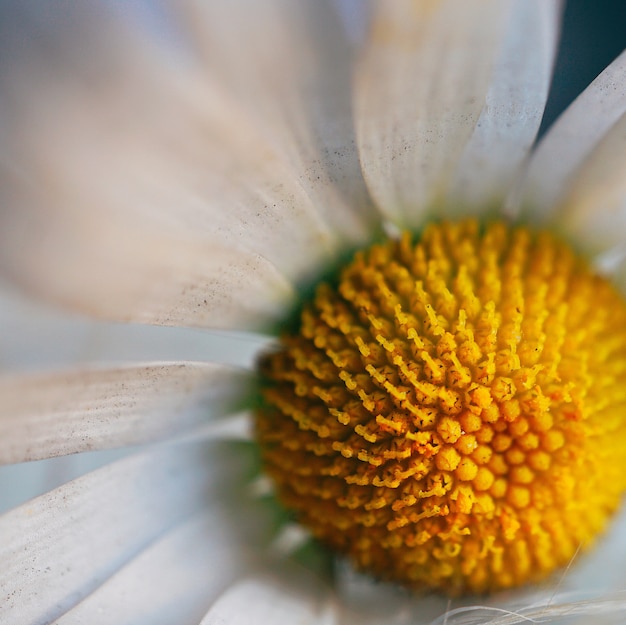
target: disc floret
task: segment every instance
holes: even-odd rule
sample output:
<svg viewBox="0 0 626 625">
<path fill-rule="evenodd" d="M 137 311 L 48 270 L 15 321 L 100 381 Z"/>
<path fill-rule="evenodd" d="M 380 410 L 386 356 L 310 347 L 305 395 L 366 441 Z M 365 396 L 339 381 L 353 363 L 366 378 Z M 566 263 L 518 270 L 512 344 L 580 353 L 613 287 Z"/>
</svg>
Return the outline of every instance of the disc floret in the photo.
<svg viewBox="0 0 626 625">
<path fill-rule="evenodd" d="M 626 305 L 616 290 L 555 236 L 499 222 L 483 227 L 470 220 L 430 225 L 416 243 L 409 234 L 362 251 L 342 271 L 337 286 L 321 283 L 313 300 L 302 309 L 298 331 L 283 335 L 279 349 L 264 356 L 261 363 L 264 405 L 257 413 L 257 432 L 266 469 L 276 483 L 279 498 L 316 537 L 373 575 L 420 589 L 432 588 L 454 593 L 496 590 L 540 579 L 569 561 L 580 546 L 589 545 L 618 505 L 626 484 Z"/>
</svg>

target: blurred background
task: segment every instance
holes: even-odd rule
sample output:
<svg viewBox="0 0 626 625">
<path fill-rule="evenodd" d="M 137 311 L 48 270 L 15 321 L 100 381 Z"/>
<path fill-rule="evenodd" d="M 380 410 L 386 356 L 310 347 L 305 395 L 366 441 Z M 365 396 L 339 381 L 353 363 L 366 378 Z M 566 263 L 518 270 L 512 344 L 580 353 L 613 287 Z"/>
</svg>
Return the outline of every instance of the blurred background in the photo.
<svg viewBox="0 0 626 625">
<path fill-rule="evenodd" d="M 556 62 L 554 79 L 542 125 L 541 132 L 545 130 L 571 101 L 617 56 L 626 48 L 626 2 L 622 0 L 566 0 L 560 49 Z"/>
</svg>

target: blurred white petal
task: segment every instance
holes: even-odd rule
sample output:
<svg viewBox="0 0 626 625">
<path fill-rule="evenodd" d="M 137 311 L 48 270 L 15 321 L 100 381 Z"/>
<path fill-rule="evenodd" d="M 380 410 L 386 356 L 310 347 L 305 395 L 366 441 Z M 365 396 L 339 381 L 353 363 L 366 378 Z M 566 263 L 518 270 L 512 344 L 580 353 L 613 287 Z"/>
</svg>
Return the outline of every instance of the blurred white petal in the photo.
<svg viewBox="0 0 626 625">
<path fill-rule="evenodd" d="M 223 415 L 237 400 L 241 401 L 246 391 L 246 377 L 239 371 L 206 363 L 152 363 L 109 369 L 89 370 L 26 376 L 7 376 L 0 379 L 0 464 L 28 461 L 91 450 L 132 445 L 165 439 L 190 430 L 213 417 Z"/>
<path fill-rule="evenodd" d="M 534 142 L 543 114 L 551 79 L 561 16 L 562 3 L 558 0 L 515 0 L 508 19 L 508 27 L 484 106 L 474 132 L 465 149 L 451 184 L 452 188 L 446 211 L 449 216 L 466 216 L 470 210 L 481 211 L 499 205 L 510 190 Z"/>
<path fill-rule="evenodd" d="M 252 577 L 236 584 L 222 595 L 211 608 L 202 620 L 200 625 L 256 625 L 260 624 L 283 625 L 335 625 L 337 618 L 328 593 L 324 593 L 323 587 L 308 576 L 284 575 L 279 578 L 267 574 L 257 577 Z"/>
<path fill-rule="evenodd" d="M 347 35 L 351 42 L 358 44 L 365 40 L 370 16 L 369 5 L 360 0 L 329 0 L 332 6 L 339 16 Z"/>
<path fill-rule="evenodd" d="M 164 361 L 207 361 L 252 369 L 261 350 L 267 349 L 274 339 L 260 334 L 225 331 L 208 331 L 200 329 L 165 326 L 111 323 L 75 315 L 69 315 L 0 287 L 0 366 L 2 373 L 25 371 L 77 368 L 98 362 L 109 363 Z"/>
<path fill-rule="evenodd" d="M 85 352 L 90 337 L 98 326 L 98 322 L 88 318 L 68 315 L 56 310 L 42 306 L 40 301 L 33 301 L 12 289 L 6 284 L 0 281 L 0 326 L 3 330 L 0 334 L 0 371 L 5 372 L 34 367 L 41 369 L 51 365 L 68 364 L 77 362 Z"/>
<path fill-rule="evenodd" d="M 578 248 L 591 257 L 604 253 L 617 247 L 623 251 L 626 249 L 626 178 L 624 174 L 626 167 L 626 111 L 601 140 L 578 169 L 575 178 L 570 180 L 565 195 L 556 207 L 559 214 L 559 229 L 565 232 Z"/>
<path fill-rule="evenodd" d="M 568 192 L 570 185 L 578 176 L 579 169 L 596 147 L 626 111 L 626 52 L 624 52 L 598 76 L 561 116 L 542 139 L 532 156 L 520 195 L 524 215 L 535 223 L 553 222 L 561 219 L 561 214 L 557 207 Z"/>
<path fill-rule="evenodd" d="M 101 37 L 110 36 L 113 44 L 83 60 L 87 68 L 25 65 L 4 78 L 11 130 L 4 143 L 1 173 L 3 202 L 0 256 L 4 273 L 31 290 L 93 314 L 116 319 L 168 324 L 252 328 L 272 320 L 291 302 L 291 280 L 307 279 L 313 268 L 327 261 L 337 252 L 338 236 L 324 223 L 301 184 L 235 101 L 187 59 L 183 59 L 104 27 Z"/>
<path fill-rule="evenodd" d="M 0 586 L 2 593 L 0 604 L 0 621 L 17 625 L 52 621 L 80 601 L 164 532 L 211 503 L 218 487 L 225 487 L 233 467 L 243 462 L 241 457 L 237 463 L 218 456 L 216 448 L 209 450 L 206 445 L 184 444 L 167 448 L 159 448 L 118 461 L 33 500 L 0 517 Z M 223 483 L 216 485 L 213 474 L 218 465 Z"/>
<path fill-rule="evenodd" d="M 374 581 L 369 576 L 358 573 L 342 559 L 335 567 L 335 585 L 341 598 L 342 612 L 341 625 L 388 625 L 428 625 L 436 618 L 443 613 L 450 604 L 450 600 L 443 596 L 432 594 L 417 597 L 405 589 L 389 584 Z"/>
<path fill-rule="evenodd" d="M 425 1 L 388 0 L 377 4 L 368 44 L 357 72 L 355 87 L 355 113 L 358 143 L 365 177 L 374 198 L 387 216 L 401 226 L 418 227 L 424 221 L 427 205 L 440 198 L 483 109 L 499 48 L 506 29 L 511 2 L 503 0 L 468 0 L 461 3 L 455 0 Z"/>
<path fill-rule="evenodd" d="M 215 507 L 178 527 L 148 547 L 95 591 L 57 621 L 59 625 L 173 625 L 197 625 L 215 598 L 238 574 L 242 574 L 251 563 L 251 555 L 247 553 L 242 535 L 233 530 L 233 521 Z M 262 520 L 257 518 L 258 525 L 262 526 Z"/>
<path fill-rule="evenodd" d="M 362 176 L 355 144 L 351 110 L 351 83 L 352 61 L 349 45 L 336 14 L 325 0 L 233 0 L 229 2 L 205 2 L 186 0 L 182 5 L 183 16 L 208 74 L 228 88 L 263 132 L 266 139 L 290 164 L 296 177 L 314 201 L 315 207 L 336 232 L 349 241 L 362 242 L 370 236 L 377 214 L 371 205 Z M 174 2 L 175 9 L 180 9 L 181 2 Z"/>
<path fill-rule="evenodd" d="M 578 249 L 593 258 L 600 270 L 612 274 L 622 288 L 626 288 L 626 178 L 623 171 L 626 166 L 626 52 L 620 55 L 581 95 L 559 119 L 541 142 L 531 160 L 527 176 L 519 195 L 524 216 L 536 223 L 547 223 L 556 228 L 573 241 Z"/>
<path fill-rule="evenodd" d="M 0 465 L 0 513 L 4 513 L 23 504 L 29 500 L 44 494 L 74 479 L 81 477 L 110 463 L 138 452 L 136 447 L 126 447 L 113 450 L 111 449 L 51 458 L 38 461 L 7 465 Z"/>
</svg>

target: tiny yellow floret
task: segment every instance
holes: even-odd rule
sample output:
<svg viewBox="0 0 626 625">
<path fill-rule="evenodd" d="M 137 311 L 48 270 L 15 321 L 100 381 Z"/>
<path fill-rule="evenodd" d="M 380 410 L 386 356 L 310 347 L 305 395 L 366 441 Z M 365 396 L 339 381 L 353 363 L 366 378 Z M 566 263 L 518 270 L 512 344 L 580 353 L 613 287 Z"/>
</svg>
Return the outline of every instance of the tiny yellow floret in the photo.
<svg viewBox="0 0 626 625">
<path fill-rule="evenodd" d="M 415 243 L 409 233 L 358 253 L 342 271 L 336 285 L 321 283 L 313 300 L 303 307 L 297 331 L 283 335 L 279 348 L 260 359 L 263 401 L 256 415 L 257 436 L 266 470 L 275 482 L 279 498 L 318 539 L 375 576 L 417 589 L 438 589 L 451 594 L 491 591 L 540 580 L 570 561 L 580 547 L 588 547 L 618 505 L 626 486 L 626 306 L 618 291 L 554 235 L 498 222 L 485 226 L 470 220 L 430 225 Z"/>
</svg>

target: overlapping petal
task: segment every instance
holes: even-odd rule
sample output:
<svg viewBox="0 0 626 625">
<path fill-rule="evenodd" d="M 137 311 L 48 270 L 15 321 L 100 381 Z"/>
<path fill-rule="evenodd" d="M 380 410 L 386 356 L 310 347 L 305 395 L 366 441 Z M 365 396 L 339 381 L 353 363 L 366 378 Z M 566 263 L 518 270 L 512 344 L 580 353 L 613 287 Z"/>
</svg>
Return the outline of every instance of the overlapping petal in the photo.
<svg viewBox="0 0 626 625">
<path fill-rule="evenodd" d="M 494 212 L 501 209 L 502 200 L 511 190 L 533 145 L 542 118 L 551 80 L 563 3 L 557 0 L 517 0 L 512 3 L 505 35 L 495 66 L 492 80 L 485 99 L 485 103 L 472 135 L 464 149 L 456 171 L 451 178 L 447 204 L 445 210 L 447 215 L 454 217 L 465 215 L 473 211 L 479 212 L 490 206 Z"/>
<path fill-rule="evenodd" d="M 548 131 L 533 153 L 520 195 L 525 217 L 537 223 L 552 222 L 566 218 L 558 208 L 580 168 L 603 138 L 626 112 L 626 52 L 622 54 L 602 72 L 568 108 Z"/>
<path fill-rule="evenodd" d="M 324 220 L 347 241 L 362 243 L 370 237 L 379 215 L 370 202 L 362 176 L 355 142 L 352 116 L 351 87 L 353 56 L 349 43 L 334 11 L 326 0 L 271 0 L 260 3 L 254 0 L 234 0 L 230 2 L 203 2 L 195 0 L 171 3 L 181 15 L 208 76 L 214 77 L 234 95 L 267 139 L 291 166 L 293 175 L 307 191 Z"/>
<path fill-rule="evenodd" d="M 531 160 L 525 180 L 519 195 L 524 216 L 536 223 L 546 223 L 557 228 L 572 240 L 581 251 L 596 259 L 600 267 L 618 274 L 621 282 L 626 254 L 626 179 L 623 174 L 626 163 L 626 53 L 622 53 L 610 66 L 605 69 L 556 122 L 539 145 Z"/>
<path fill-rule="evenodd" d="M 461 3 L 450 0 L 428 1 L 392 0 L 376 4 L 370 35 L 355 78 L 355 116 L 359 148 L 365 177 L 374 198 L 387 216 L 402 226 L 417 227 L 423 222 L 427 208 L 446 193 L 450 177 L 477 123 L 483 108 L 512 3 L 508 1 L 472 0 Z"/>
<path fill-rule="evenodd" d="M 558 207 L 562 213 L 562 227 L 584 252 L 592 256 L 617 248 L 626 253 L 626 177 L 624 173 L 626 165 L 626 111 L 598 144 L 578 171 L 576 177 L 569 182 L 567 193 Z"/>
<path fill-rule="evenodd" d="M 273 338 L 262 334 L 226 331 L 214 332 L 196 328 L 185 328 L 173 326 L 128 324 L 103 321 L 79 315 L 73 315 L 8 290 L 0 292 L 0 369 L 3 374 L 12 375 L 17 373 L 93 366 L 94 362 L 105 364 L 136 363 L 158 361 L 173 362 L 177 361 L 216 362 L 250 370 L 254 367 L 259 351 L 267 349 Z"/>
<path fill-rule="evenodd" d="M 212 478 L 216 462 L 222 471 L 245 466 L 242 456 L 235 462 L 200 443 L 187 443 L 169 447 L 157 448 L 126 458 L 66 484 L 19 507 L 0 517 L 0 580 L 0 620 L 15 625 L 52 622 L 83 599 L 162 534 L 207 506 L 227 484 L 226 473 L 221 483 Z"/>
<path fill-rule="evenodd" d="M 113 623 L 117 625 L 197 625 L 213 601 L 236 577 L 244 574 L 257 561 L 248 544 L 251 533 L 258 544 L 261 541 L 264 522 L 257 510 L 250 513 L 255 514 L 255 531 L 245 534 L 239 530 L 243 520 L 240 515 L 236 530 L 223 505 L 211 507 L 179 525 L 149 546 L 96 590 L 55 622 L 61 625 L 93 625 Z"/>
<path fill-rule="evenodd" d="M 326 223 L 288 163 L 255 126 L 235 99 L 191 61 L 106 26 L 98 37 L 115 43 L 97 46 L 93 56 L 58 67 L 53 58 L 42 67 L 24 66 L 3 77 L 3 90 L 7 92 L 8 134 L 4 146 L 5 165 L 2 169 L 3 227 L 0 236 L 0 260 L 5 274 L 31 290 L 94 314 L 116 319 L 168 324 L 252 328 L 274 320 L 290 301 L 293 283 L 308 278 L 313 269 L 333 258 L 342 237 Z"/>
</svg>

